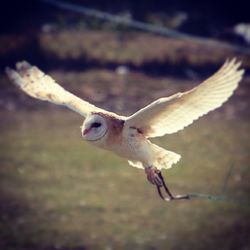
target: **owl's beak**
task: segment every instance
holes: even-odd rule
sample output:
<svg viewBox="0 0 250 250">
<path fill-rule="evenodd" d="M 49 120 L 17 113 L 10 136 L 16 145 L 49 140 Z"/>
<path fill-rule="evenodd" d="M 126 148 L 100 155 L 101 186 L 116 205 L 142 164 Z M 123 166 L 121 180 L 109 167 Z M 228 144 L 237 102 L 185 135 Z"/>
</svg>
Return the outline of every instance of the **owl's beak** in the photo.
<svg viewBox="0 0 250 250">
<path fill-rule="evenodd" d="M 89 133 L 91 129 L 91 128 L 92 127 L 88 128 L 83 131 L 83 135 L 85 135 Z"/>
</svg>

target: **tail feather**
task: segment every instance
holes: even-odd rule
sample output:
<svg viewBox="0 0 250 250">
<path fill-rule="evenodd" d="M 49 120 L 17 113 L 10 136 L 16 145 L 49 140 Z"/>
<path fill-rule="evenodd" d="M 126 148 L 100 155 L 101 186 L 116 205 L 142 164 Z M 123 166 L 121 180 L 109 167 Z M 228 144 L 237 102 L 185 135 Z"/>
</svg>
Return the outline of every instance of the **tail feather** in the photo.
<svg viewBox="0 0 250 250">
<path fill-rule="evenodd" d="M 163 168 L 167 169 L 171 168 L 173 164 L 175 164 L 180 160 L 181 156 L 178 154 L 174 152 L 166 150 L 156 145 L 154 145 L 154 148 L 156 156 L 154 164 L 154 166 L 158 168 L 159 169 Z"/>
</svg>

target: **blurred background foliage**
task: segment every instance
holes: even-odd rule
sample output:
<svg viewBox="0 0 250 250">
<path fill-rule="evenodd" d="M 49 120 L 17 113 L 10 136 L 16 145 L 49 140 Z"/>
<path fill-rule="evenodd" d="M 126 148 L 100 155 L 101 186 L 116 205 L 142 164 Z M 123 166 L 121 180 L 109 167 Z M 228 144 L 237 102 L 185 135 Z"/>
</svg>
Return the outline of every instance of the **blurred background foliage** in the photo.
<svg viewBox="0 0 250 250">
<path fill-rule="evenodd" d="M 0 155 L 0 248 L 5 250 L 12 249 L 28 250 L 139 249 L 243 249 L 250 249 L 250 209 L 249 205 L 250 177 L 249 159 L 250 145 L 249 107 L 250 59 L 247 26 L 250 22 L 247 1 L 94 1 L 73 1 L 69 2 L 127 18 L 168 28 L 207 39 L 202 41 L 184 40 L 139 31 L 125 25 L 119 25 L 55 7 L 40 1 L 2 1 L 0 20 L 0 116 L 1 120 Z M 203 118 L 179 133 L 153 140 L 164 147 L 180 153 L 183 157 L 176 167 L 163 173 L 174 193 L 198 192 L 222 195 L 229 170 L 233 165 L 227 184 L 226 194 L 235 201 L 216 202 L 201 200 L 164 203 L 158 198 L 154 188 L 147 182 L 143 171 L 129 167 L 126 161 L 110 153 L 95 148 L 81 140 L 79 128 L 83 120 L 80 116 L 62 108 L 30 98 L 18 90 L 9 82 L 4 73 L 4 68 L 24 59 L 36 65 L 52 76 L 67 89 L 100 107 L 126 115 L 130 114 L 157 98 L 190 89 L 215 71 L 227 58 L 238 57 L 246 71 L 245 77 L 231 99 L 221 108 Z M 245 32 L 237 32 L 239 24 L 244 24 Z"/>
</svg>

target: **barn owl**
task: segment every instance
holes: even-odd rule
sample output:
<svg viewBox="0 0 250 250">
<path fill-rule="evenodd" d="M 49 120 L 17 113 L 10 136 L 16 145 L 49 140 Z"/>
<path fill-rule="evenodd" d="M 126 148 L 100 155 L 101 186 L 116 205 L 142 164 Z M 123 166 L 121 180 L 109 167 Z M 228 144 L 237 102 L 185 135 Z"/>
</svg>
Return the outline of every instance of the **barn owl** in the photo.
<svg viewBox="0 0 250 250">
<path fill-rule="evenodd" d="M 243 75 L 244 70 L 239 70 L 240 64 L 235 59 L 225 62 L 223 66 L 213 75 L 196 87 L 186 92 L 178 93 L 168 97 L 164 97 L 157 100 L 128 117 L 120 116 L 116 114 L 97 107 L 79 98 L 66 90 L 58 84 L 49 76 L 43 73 L 41 70 L 25 61 L 20 62 L 16 64 L 16 70 L 6 68 L 6 72 L 10 80 L 19 87 L 22 91 L 35 98 L 51 102 L 55 104 L 65 106 L 83 116 L 84 120 L 81 128 L 81 132 L 83 139 L 99 147 L 113 152 L 122 157 L 127 159 L 130 165 L 144 169 L 149 182 L 155 185 L 161 198 L 167 200 L 184 199 L 188 199 L 189 195 L 184 195 L 174 196 L 168 188 L 161 173 L 162 168 L 168 169 L 180 160 L 180 155 L 162 148 L 151 142 L 150 138 L 162 136 L 178 132 L 200 117 L 221 106 L 232 95 Z M 166 192 L 167 198 L 162 193 L 162 189 Z"/>
</svg>

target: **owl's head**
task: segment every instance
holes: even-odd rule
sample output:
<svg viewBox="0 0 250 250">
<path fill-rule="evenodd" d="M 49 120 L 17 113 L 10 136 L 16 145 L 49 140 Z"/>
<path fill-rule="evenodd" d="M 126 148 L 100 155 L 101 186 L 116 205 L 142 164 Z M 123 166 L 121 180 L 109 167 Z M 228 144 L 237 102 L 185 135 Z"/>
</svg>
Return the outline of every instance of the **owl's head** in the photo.
<svg viewBox="0 0 250 250">
<path fill-rule="evenodd" d="M 88 116 L 85 120 L 82 127 L 81 128 L 82 135 L 85 140 L 90 141 L 95 141 L 99 140 L 104 137 L 108 130 L 108 126 L 105 118 L 100 115 L 96 114 L 91 114 L 93 115 Z"/>
</svg>

